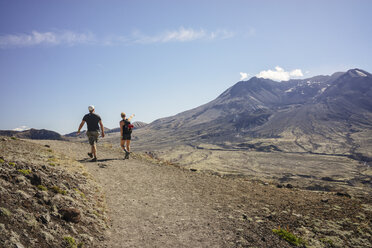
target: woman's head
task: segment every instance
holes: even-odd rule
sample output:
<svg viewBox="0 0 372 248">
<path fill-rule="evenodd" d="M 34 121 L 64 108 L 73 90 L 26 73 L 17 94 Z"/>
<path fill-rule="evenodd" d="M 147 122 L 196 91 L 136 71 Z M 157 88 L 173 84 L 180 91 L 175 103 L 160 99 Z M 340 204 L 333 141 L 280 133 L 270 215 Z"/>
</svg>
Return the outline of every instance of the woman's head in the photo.
<svg viewBox="0 0 372 248">
<path fill-rule="evenodd" d="M 124 112 L 122 112 L 121 115 L 122 118 L 124 119 L 126 116 Z"/>
</svg>

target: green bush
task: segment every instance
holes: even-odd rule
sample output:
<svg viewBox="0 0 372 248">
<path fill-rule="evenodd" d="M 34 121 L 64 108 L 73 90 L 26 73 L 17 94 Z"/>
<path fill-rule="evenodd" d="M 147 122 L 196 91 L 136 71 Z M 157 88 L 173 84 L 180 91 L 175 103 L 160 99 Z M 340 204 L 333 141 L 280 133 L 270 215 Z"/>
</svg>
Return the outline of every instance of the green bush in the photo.
<svg viewBox="0 0 372 248">
<path fill-rule="evenodd" d="M 333 247 L 334 245 L 333 241 L 329 239 L 328 239 L 323 238 L 319 240 L 324 243 Z"/>
<path fill-rule="evenodd" d="M 29 175 L 31 172 L 31 170 L 27 169 L 18 169 L 18 172 L 22 173 L 24 175 Z"/>
<path fill-rule="evenodd" d="M 0 207 L 0 217 L 1 215 L 6 216 L 10 216 L 11 214 L 11 212 L 7 209 L 3 207 Z"/>
<path fill-rule="evenodd" d="M 66 247 L 71 248 L 77 248 L 77 246 L 76 242 L 74 238 L 69 236 L 65 236 L 64 239 L 66 242 L 68 246 Z"/>
<path fill-rule="evenodd" d="M 43 191 L 47 191 L 47 188 L 46 187 L 42 185 L 38 185 L 37 188 Z"/>
<path fill-rule="evenodd" d="M 10 138 L 13 140 L 17 140 L 17 138 L 13 136 Z"/>
<path fill-rule="evenodd" d="M 57 186 L 53 186 L 51 189 L 56 193 L 62 194 L 65 195 L 68 193 L 64 190 L 63 190 Z"/>
<path fill-rule="evenodd" d="M 4 160 L 0 158 L 0 163 L 4 163 L 5 161 Z"/>
<path fill-rule="evenodd" d="M 15 166 L 15 163 L 13 162 L 9 162 L 9 165 L 14 166 Z"/>
<path fill-rule="evenodd" d="M 280 227 L 277 229 L 273 229 L 272 231 L 283 239 L 287 241 L 288 242 L 293 245 L 298 246 L 305 244 L 305 243 L 301 238 L 297 237 L 288 230 L 282 229 Z"/>
<path fill-rule="evenodd" d="M 73 189 L 76 191 L 79 195 L 80 193 L 80 195 L 83 199 L 87 199 L 86 198 L 85 194 L 78 189 L 76 188 Z"/>
</svg>

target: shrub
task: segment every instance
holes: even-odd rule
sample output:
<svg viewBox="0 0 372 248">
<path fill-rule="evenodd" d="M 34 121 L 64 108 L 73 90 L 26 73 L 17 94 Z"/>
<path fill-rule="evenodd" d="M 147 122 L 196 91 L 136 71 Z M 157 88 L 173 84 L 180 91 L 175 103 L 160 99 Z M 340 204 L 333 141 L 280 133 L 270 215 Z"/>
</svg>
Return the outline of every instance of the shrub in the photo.
<svg viewBox="0 0 372 248">
<path fill-rule="evenodd" d="M 321 239 L 320 240 L 320 241 L 326 244 L 331 246 L 332 248 L 334 245 L 334 244 L 332 240 L 323 238 Z"/>
<path fill-rule="evenodd" d="M 4 163 L 5 161 L 4 160 L 0 158 L 0 163 Z"/>
<path fill-rule="evenodd" d="M 63 190 L 57 186 L 53 186 L 51 189 L 56 193 L 62 194 L 65 195 L 68 193 L 64 190 Z"/>
<path fill-rule="evenodd" d="M 11 212 L 7 209 L 3 207 L 0 207 L 0 217 L 1 215 L 6 216 L 10 216 L 11 214 Z"/>
<path fill-rule="evenodd" d="M 18 169 L 18 172 L 22 173 L 24 175 L 29 175 L 31 172 L 31 170 L 27 169 Z"/>
<path fill-rule="evenodd" d="M 74 238 L 69 236 L 65 236 L 64 239 L 66 242 L 68 246 L 66 247 L 71 248 L 77 248 L 77 246 L 76 242 Z"/>
<path fill-rule="evenodd" d="M 13 140 L 17 140 L 17 138 L 13 136 L 10 138 Z"/>
<path fill-rule="evenodd" d="M 54 157 L 50 157 L 49 159 L 48 157 L 48 161 L 53 162 L 57 162 L 58 160 L 58 159 Z"/>
<path fill-rule="evenodd" d="M 13 162 L 9 162 L 9 165 L 14 166 L 15 166 L 15 163 Z"/>
<path fill-rule="evenodd" d="M 303 245 L 305 243 L 301 238 L 297 237 L 289 231 L 288 227 L 287 230 L 283 229 L 280 228 L 280 227 L 277 229 L 273 229 L 272 231 L 283 239 L 285 240 L 291 244 L 297 246 Z"/>
<path fill-rule="evenodd" d="M 52 166 L 56 166 L 55 163 L 50 162 L 49 165 Z"/>
<path fill-rule="evenodd" d="M 87 199 L 86 198 L 85 194 L 78 189 L 76 188 L 73 189 L 76 191 L 79 195 L 80 193 L 80 195 L 83 199 Z"/>
<path fill-rule="evenodd" d="M 47 191 L 47 188 L 46 187 L 42 185 L 38 185 L 37 188 L 43 191 Z"/>
</svg>

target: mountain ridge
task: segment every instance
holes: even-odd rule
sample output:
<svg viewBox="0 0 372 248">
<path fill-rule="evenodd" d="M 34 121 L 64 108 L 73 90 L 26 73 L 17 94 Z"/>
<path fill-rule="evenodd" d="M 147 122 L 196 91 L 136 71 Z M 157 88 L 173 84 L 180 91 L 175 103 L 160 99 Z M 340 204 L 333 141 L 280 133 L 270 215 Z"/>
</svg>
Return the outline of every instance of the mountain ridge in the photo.
<svg viewBox="0 0 372 248">
<path fill-rule="evenodd" d="M 238 143 L 255 142 L 256 138 L 267 139 L 276 139 L 277 144 L 280 149 L 290 151 L 301 151 L 321 153 L 332 153 L 349 154 L 361 149 L 361 143 L 365 142 L 370 143 L 363 135 L 372 130 L 372 75 L 364 70 L 356 68 L 343 72 L 337 72 L 327 76 L 322 75 L 309 78 L 277 82 L 271 80 L 254 77 L 246 81 L 240 81 L 221 93 L 216 99 L 195 108 L 180 113 L 176 115 L 156 120 L 137 132 L 139 144 L 178 143 L 192 144 L 209 143 L 218 145 L 231 143 L 234 147 Z M 161 143 L 156 137 L 162 137 Z M 372 153 L 368 152 L 368 156 L 372 157 Z M 292 141 L 296 146 L 289 145 Z"/>
</svg>

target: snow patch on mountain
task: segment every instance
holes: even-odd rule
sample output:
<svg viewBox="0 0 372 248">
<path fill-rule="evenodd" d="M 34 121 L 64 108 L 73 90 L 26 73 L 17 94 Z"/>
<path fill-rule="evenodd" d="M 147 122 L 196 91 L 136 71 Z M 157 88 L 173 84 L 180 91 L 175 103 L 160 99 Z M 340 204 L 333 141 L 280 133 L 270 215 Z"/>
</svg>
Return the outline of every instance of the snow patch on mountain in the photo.
<svg viewBox="0 0 372 248">
<path fill-rule="evenodd" d="M 358 70 L 355 70 L 358 75 L 363 77 L 367 77 L 368 76 L 364 73 Z"/>
</svg>

